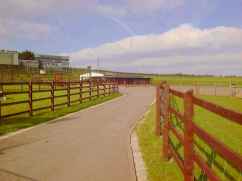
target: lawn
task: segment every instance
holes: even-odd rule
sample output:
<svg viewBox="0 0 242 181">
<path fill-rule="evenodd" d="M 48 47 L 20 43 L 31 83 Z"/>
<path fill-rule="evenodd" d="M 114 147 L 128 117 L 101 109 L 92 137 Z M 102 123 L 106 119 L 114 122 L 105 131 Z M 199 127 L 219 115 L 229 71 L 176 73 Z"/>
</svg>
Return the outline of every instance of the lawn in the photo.
<svg viewBox="0 0 242 181">
<path fill-rule="evenodd" d="M 33 109 L 37 109 L 42 107 L 51 106 L 51 101 L 50 97 L 51 95 L 50 91 L 48 92 L 33 92 L 33 100 L 43 98 L 49 98 L 44 100 L 33 101 Z M 2 116 L 16 113 L 26 111 L 28 111 L 29 107 L 29 106 L 28 102 L 24 103 L 11 105 L 1 107 L 1 114 Z M 28 101 L 29 97 L 28 93 L 23 93 L 25 94 L 11 94 L 6 96 L 6 100 L 2 102 L 4 103 L 12 103 L 22 101 Z M 54 93 L 55 96 L 63 96 L 65 97 L 56 97 L 54 101 L 56 106 L 56 104 L 59 104 L 66 103 L 67 101 L 67 96 L 63 95 L 67 95 L 67 90 L 61 90 L 61 89 L 65 88 L 61 86 L 57 86 Z M 28 86 L 26 85 L 9 85 L 3 87 L 4 92 L 19 92 L 28 91 Z M 71 87 L 76 89 L 70 89 L 70 94 L 74 94 L 77 93 L 77 95 L 71 95 L 70 98 L 71 101 L 80 100 L 80 95 L 78 94 L 80 91 L 78 86 L 76 85 L 72 85 Z M 43 85 L 39 86 L 34 84 L 33 87 L 33 91 L 51 90 L 50 89 L 50 85 Z M 98 95 L 97 94 L 96 87 L 95 89 L 93 86 L 92 91 L 92 96 Z M 89 93 L 85 92 L 87 93 L 82 93 L 82 98 L 88 97 Z M 89 88 L 83 88 L 82 91 L 84 92 L 89 90 Z M 99 94 L 101 94 L 105 92 L 100 90 Z M 39 111 L 36 111 L 35 114 L 39 114 Z"/>
<path fill-rule="evenodd" d="M 242 77 L 221 77 L 203 76 L 189 76 L 179 75 L 175 75 L 173 76 L 157 76 L 152 78 L 152 82 L 155 84 L 159 83 L 161 81 L 166 81 L 170 84 L 181 85 L 191 85 L 195 84 L 200 85 L 215 85 L 213 84 L 228 86 L 231 84 L 242 86 Z"/>
<path fill-rule="evenodd" d="M 150 181 L 167 180 L 183 180 L 181 173 L 174 161 L 170 161 L 168 162 L 163 160 L 161 151 L 162 147 L 162 140 L 154 135 L 155 106 L 152 106 L 149 113 L 141 124 L 139 124 L 136 130 L 143 155 L 144 160 L 146 164 Z M 194 119 L 197 125 L 198 125 L 217 138 L 228 146 L 236 152 L 242 154 L 242 126 L 233 123 L 216 115 L 198 107 L 195 107 L 195 115 Z M 203 141 L 195 137 L 196 146 L 195 149 L 203 158 L 210 162 L 215 171 L 220 176 L 222 180 L 242 180 L 242 173 L 239 173 L 236 169 L 232 168 L 229 164 L 218 155 L 213 152 L 212 148 L 208 147 Z M 231 109 L 242 112 L 242 99 L 231 97 L 202 96 L 202 98 L 218 104 Z M 174 99 L 173 97 L 172 101 L 172 106 L 182 111 L 183 102 L 179 98 Z M 183 156 L 183 149 L 178 143 L 174 136 L 173 137 L 171 133 L 171 138 L 179 153 Z M 204 176 L 196 166 L 195 174 L 198 180 L 206 180 Z M 178 123 L 173 116 L 173 122 L 177 128 L 183 126 Z"/>
<path fill-rule="evenodd" d="M 82 103 L 83 104 L 76 103 L 69 107 L 64 106 L 60 107 L 53 112 L 51 112 L 48 110 L 44 110 L 35 114 L 33 117 L 29 117 L 26 115 L 24 115 L 5 120 L 5 121 L 0 124 L 0 135 L 7 134 L 5 133 L 13 132 L 20 129 L 30 127 L 57 118 L 68 114 L 74 112 L 87 108 L 91 106 L 99 104 L 104 102 L 118 97 L 122 95 L 119 93 L 115 93 L 108 96 L 104 96 L 97 98 L 93 98 L 91 101 L 87 100 Z"/>
</svg>

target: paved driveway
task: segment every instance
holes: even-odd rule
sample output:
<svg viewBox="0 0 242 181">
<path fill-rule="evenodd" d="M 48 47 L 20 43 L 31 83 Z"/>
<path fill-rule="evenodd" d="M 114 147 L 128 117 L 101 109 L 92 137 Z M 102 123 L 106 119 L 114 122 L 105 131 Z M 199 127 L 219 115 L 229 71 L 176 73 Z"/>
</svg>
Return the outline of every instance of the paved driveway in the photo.
<svg viewBox="0 0 242 181">
<path fill-rule="evenodd" d="M 130 139 L 129 134 L 134 123 L 139 120 L 154 99 L 154 88 L 148 87 L 134 87 L 130 88 L 120 88 L 125 95 L 117 99 L 99 106 L 87 109 L 76 113 L 66 118 L 38 126 L 30 130 L 6 139 L 0 140 L 0 181 L 22 180 L 61 181 L 61 180 L 68 181 L 76 180 L 81 181 L 132 181 L 136 180 L 131 149 L 129 143 Z"/>
</svg>

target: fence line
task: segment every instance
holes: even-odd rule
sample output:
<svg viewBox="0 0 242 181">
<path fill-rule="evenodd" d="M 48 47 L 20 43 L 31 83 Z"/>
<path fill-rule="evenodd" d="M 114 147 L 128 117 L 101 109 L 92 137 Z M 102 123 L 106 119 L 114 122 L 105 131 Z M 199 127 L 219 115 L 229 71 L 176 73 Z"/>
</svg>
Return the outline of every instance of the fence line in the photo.
<svg viewBox="0 0 242 181">
<path fill-rule="evenodd" d="M 196 144 L 194 140 L 195 135 L 204 141 L 208 145 L 234 168 L 235 168 L 240 172 L 242 172 L 242 156 L 232 150 L 215 137 L 211 135 L 205 130 L 201 128 L 193 121 L 194 113 L 194 107 L 198 106 L 229 120 L 237 124 L 242 125 L 242 113 L 240 113 L 227 109 L 223 107 L 196 97 L 193 94 L 193 90 L 189 90 L 184 93 L 170 88 L 168 84 L 163 83 L 157 87 L 156 100 L 156 133 L 159 137 L 161 134 L 160 130 L 162 129 L 163 140 L 163 153 L 165 160 L 173 157 L 176 162 L 181 170 L 183 174 L 185 181 L 192 181 L 195 179 L 194 172 L 194 168 L 195 162 L 205 174 L 209 180 L 217 181 L 221 179 L 219 177 L 215 172 L 210 166 L 199 154 L 195 152 L 194 148 Z M 184 103 L 184 112 L 182 113 L 174 109 L 171 105 L 169 100 L 170 96 L 175 96 L 183 99 Z M 170 140 L 170 131 L 176 137 L 184 149 L 183 160 L 178 153 L 174 148 Z M 184 126 L 183 130 L 183 134 L 174 127 L 171 122 L 171 115 L 175 115 Z M 163 119 L 163 124 L 161 129 L 161 119 Z"/>
<path fill-rule="evenodd" d="M 98 97 L 102 96 L 106 96 L 119 91 L 117 82 L 96 81 L 62 81 L 58 82 L 52 81 L 33 82 L 35 81 L 23 82 L 0 82 L 1 91 L 0 96 L 0 120 L 19 115 L 24 114 L 29 114 L 29 116 L 33 116 L 34 112 L 39 111 L 46 109 L 50 109 L 51 111 L 55 111 L 56 107 L 67 105 L 68 107 L 77 102 L 81 103 L 85 100 L 91 100 Z M 7 113 L 3 114 L 3 108 L 10 106 L 16 106 L 15 109 L 24 104 L 29 106 L 28 108 L 14 113 Z M 37 108 L 33 106 L 34 103 L 42 101 L 46 101 L 46 100 L 50 101 L 50 105 L 43 105 Z M 17 97 L 14 101 L 3 100 L 8 96 Z M 28 96 L 28 99 L 15 101 L 21 96 Z M 65 102 L 58 103 L 57 98 L 66 98 Z M 79 96 L 74 100 L 71 99 L 75 96 Z M 33 97 L 34 94 L 38 94 L 38 96 Z M 20 90 L 15 88 L 20 86 Z M 46 96 L 42 97 L 44 96 L 40 94 L 44 94 Z M 61 92 L 63 94 L 57 94 Z"/>
<path fill-rule="evenodd" d="M 222 96 L 229 96 L 238 97 L 242 97 L 242 86 L 230 85 L 228 86 L 216 84 L 206 85 L 192 84 L 194 85 L 173 85 L 171 86 L 172 88 L 180 91 L 184 91 L 192 89 L 196 95 L 205 95 Z"/>
</svg>

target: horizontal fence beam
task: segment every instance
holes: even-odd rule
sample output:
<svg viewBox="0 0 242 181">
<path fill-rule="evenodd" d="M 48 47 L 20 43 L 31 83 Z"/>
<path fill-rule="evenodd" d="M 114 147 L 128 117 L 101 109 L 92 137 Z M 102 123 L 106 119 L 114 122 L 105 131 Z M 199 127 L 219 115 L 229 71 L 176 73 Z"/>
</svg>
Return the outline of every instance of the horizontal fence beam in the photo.
<svg viewBox="0 0 242 181">
<path fill-rule="evenodd" d="M 0 82 L 1 86 L 19 86 L 14 88 L 5 87 L 6 91 L 3 87 L 3 96 L 9 96 L 13 97 L 16 96 L 26 94 L 26 100 L 8 102 L 0 101 L 0 120 L 2 121 L 7 118 L 17 116 L 28 113 L 31 117 L 34 113 L 34 112 L 46 109 L 51 109 L 51 111 L 55 111 L 55 107 L 66 105 L 71 106 L 72 103 L 80 102 L 81 104 L 83 100 L 90 100 L 97 97 L 102 96 L 110 95 L 112 93 L 118 92 L 118 86 L 116 82 L 107 83 L 103 81 L 86 80 L 87 81 L 40 81 L 18 82 Z M 28 105 L 27 109 L 23 111 L 10 114 L 4 111 L 9 106 L 21 106 L 22 103 Z M 44 101 L 46 100 L 50 100 L 50 105 L 34 108 L 33 103 L 40 101 Z M 66 98 L 67 102 L 63 103 L 58 103 L 57 98 Z M 39 93 L 47 93 L 46 97 L 40 96 L 40 98 L 36 97 Z M 64 95 L 57 95 L 63 90 Z M 78 99 L 73 100 L 73 96 L 78 96 Z M 47 104 L 46 102 L 42 104 Z M 23 85 L 25 86 L 23 89 Z M 75 90 L 77 91 L 70 91 Z M 43 85 L 43 87 L 40 86 Z"/>
<path fill-rule="evenodd" d="M 233 166 L 241 171 L 242 171 L 242 158 L 241 156 L 230 149 L 225 145 L 221 142 L 212 136 L 202 129 L 197 126 L 196 124 L 192 123 L 193 124 L 192 126 L 195 134 L 198 136 L 203 140 L 209 145 L 218 153 Z"/>
<path fill-rule="evenodd" d="M 242 113 L 237 112 L 223 107 L 219 105 L 201 99 L 194 96 L 192 90 L 190 91 L 182 92 L 169 88 L 168 94 L 181 98 L 184 102 L 184 112 L 180 112 L 171 106 L 169 98 L 168 101 L 165 98 L 167 94 L 166 89 L 170 86 L 166 83 L 161 83 L 157 88 L 157 100 L 156 108 L 157 112 L 156 123 L 156 128 L 158 124 L 159 117 L 163 117 L 165 120 L 162 127 L 163 141 L 163 153 L 168 159 L 168 155 L 173 157 L 183 173 L 185 181 L 190 181 L 194 180 L 194 163 L 196 163 L 208 177 L 208 179 L 217 181 L 220 180 L 213 170 L 203 158 L 196 153 L 193 147 L 197 144 L 193 139 L 194 135 L 198 136 L 201 139 L 233 167 L 241 172 L 242 170 L 242 156 L 232 150 L 227 146 L 217 139 L 195 124 L 193 120 L 194 114 L 194 109 L 193 111 L 195 105 L 203 108 L 208 111 L 216 114 L 232 122 L 242 125 Z M 173 147 L 171 141 L 166 141 L 171 139 L 169 136 L 169 131 L 171 131 L 175 136 L 184 148 L 184 160 L 181 160 L 177 151 Z M 183 134 L 175 128 L 170 119 L 172 114 L 173 115 L 182 123 L 184 127 Z M 159 112 L 162 107 L 161 113 Z"/>
</svg>

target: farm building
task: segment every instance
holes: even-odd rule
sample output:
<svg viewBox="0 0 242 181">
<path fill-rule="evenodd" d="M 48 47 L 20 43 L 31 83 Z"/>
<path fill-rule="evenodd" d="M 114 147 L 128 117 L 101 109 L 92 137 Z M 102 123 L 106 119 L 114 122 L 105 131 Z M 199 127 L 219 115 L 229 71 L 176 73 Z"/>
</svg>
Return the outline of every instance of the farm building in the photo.
<svg viewBox="0 0 242 181">
<path fill-rule="evenodd" d="M 3 65 L 18 65 L 19 63 L 18 56 L 18 52 L 16 51 L 0 50 L 0 64 Z"/>
<path fill-rule="evenodd" d="M 68 69 L 70 64 L 69 61 L 69 57 L 67 56 L 63 56 L 49 55 L 37 54 L 35 58 L 36 60 L 40 62 L 42 67 L 44 68 L 42 69 Z"/>
<path fill-rule="evenodd" d="M 106 77 L 108 80 L 117 82 L 120 85 L 146 85 L 150 83 L 151 78 L 147 77 L 131 76 L 117 76 L 113 77 Z"/>
<path fill-rule="evenodd" d="M 144 85 L 145 84 L 149 84 L 151 79 L 152 78 L 142 76 L 134 75 L 127 75 L 119 74 L 105 73 L 93 72 L 89 72 L 91 73 L 87 73 L 80 75 L 80 80 L 92 79 L 97 80 L 104 80 L 112 82 L 116 82 L 120 85 L 135 85 L 140 84 Z"/>
<path fill-rule="evenodd" d="M 80 80 L 95 79 L 97 79 L 104 78 L 104 74 L 103 74 L 96 72 L 89 72 L 91 73 L 87 73 L 80 75 Z"/>
<path fill-rule="evenodd" d="M 20 60 L 20 63 L 26 67 L 33 68 L 40 68 L 45 70 L 48 69 L 61 70 L 65 70 L 69 68 L 69 57 L 65 56 L 47 55 L 40 54 L 36 54 L 35 56 L 35 60 Z"/>
</svg>

